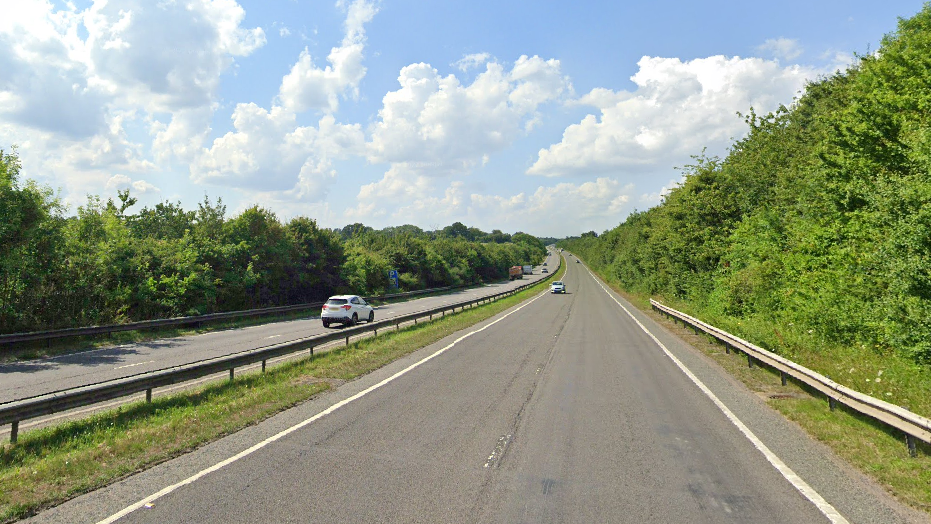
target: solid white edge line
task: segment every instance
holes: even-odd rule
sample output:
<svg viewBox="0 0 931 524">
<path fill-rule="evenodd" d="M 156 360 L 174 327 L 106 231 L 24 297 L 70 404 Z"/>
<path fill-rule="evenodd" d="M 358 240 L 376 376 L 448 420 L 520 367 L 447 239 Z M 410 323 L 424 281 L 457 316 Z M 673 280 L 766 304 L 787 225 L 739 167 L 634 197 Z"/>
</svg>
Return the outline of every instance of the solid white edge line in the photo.
<svg viewBox="0 0 931 524">
<path fill-rule="evenodd" d="M 252 446 L 241 452 L 195 474 L 175 484 L 166 487 L 156 493 L 149 496 L 96 523 L 99 524 L 110 524 L 154 501 L 186 485 L 190 484 L 207 475 L 243 458 L 331 413 L 348 404 L 378 389 L 447 351 L 461 341 L 494 325 L 546 295 L 549 291 L 545 291 L 515 309 L 494 321 L 480 328 L 461 336 L 443 348 L 387 378 L 335 404 L 311 417 L 280 432 Z"/>
<path fill-rule="evenodd" d="M 662 350 L 689 379 L 703 392 L 765 457 L 782 476 L 806 498 L 819 509 L 822 514 L 835 524 L 850 524 L 843 516 L 816 491 L 790 468 L 755 435 L 715 394 L 674 355 L 667 348 L 662 342 L 639 321 L 601 282 L 587 267 L 586 269 L 595 281 L 625 312 Z"/>
</svg>

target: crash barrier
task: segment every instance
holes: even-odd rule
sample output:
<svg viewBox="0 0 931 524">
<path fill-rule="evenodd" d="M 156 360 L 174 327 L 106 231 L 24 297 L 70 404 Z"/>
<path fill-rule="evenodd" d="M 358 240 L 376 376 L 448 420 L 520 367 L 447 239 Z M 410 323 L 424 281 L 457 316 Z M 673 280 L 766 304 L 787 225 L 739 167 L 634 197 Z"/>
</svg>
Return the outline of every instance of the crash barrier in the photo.
<svg viewBox="0 0 931 524">
<path fill-rule="evenodd" d="M 712 337 L 723 344 L 727 352 L 741 352 L 746 355 L 749 367 L 761 363 L 780 372 L 782 386 L 786 385 L 788 376 L 822 393 L 827 397 L 830 409 L 834 410 L 838 402 L 857 412 L 868 416 L 903 432 L 906 436 L 906 444 L 912 457 L 917 456 L 916 438 L 931 444 L 931 421 L 904 408 L 864 394 L 837 383 L 829 378 L 742 339 L 651 299 L 650 303 L 653 310 L 661 313 L 690 328 L 697 334 L 703 333 Z"/>
<path fill-rule="evenodd" d="M 445 315 L 447 311 L 461 310 L 509 296 L 552 278 L 556 271 L 543 278 L 504 292 L 365 324 L 329 333 L 176 366 L 15 400 L 0 404 L 0 425 L 11 424 L 10 442 L 15 443 L 18 437 L 19 422 L 72 409 L 101 403 L 145 391 L 147 401 L 151 401 L 153 389 L 185 382 L 227 371 L 231 381 L 234 377 L 234 369 L 260 362 L 264 373 L 268 359 L 305 351 L 313 358 L 315 348 L 334 341 L 344 340 L 348 346 L 350 337 L 373 331 L 376 337 L 379 330 L 400 329 L 401 324 L 436 315 Z"/>
<path fill-rule="evenodd" d="M 13 334 L 0 335 L 0 354 L 11 351 L 12 343 L 46 340 L 49 345 L 52 339 L 68 337 L 102 335 L 117 332 L 140 330 L 189 325 L 195 325 L 199 326 L 203 323 L 229 319 L 262 316 L 293 312 L 322 307 L 323 302 L 266 308 L 162 319 L 107 325 Z M 467 287 L 472 284 L 440 287 L 401 293 L 390 294 L 364 298 L 368 300 L 385 300 L 415 296 Z"/>
</svg>

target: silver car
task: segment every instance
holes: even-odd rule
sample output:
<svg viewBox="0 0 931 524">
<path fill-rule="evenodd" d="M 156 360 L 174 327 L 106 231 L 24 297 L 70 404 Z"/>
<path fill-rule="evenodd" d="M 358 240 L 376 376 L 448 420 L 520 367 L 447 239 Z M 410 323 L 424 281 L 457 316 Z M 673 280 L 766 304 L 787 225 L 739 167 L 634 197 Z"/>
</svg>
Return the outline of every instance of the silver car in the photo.
<svg viewBox="0 0 931 524">
<path fill-rule="evenodd" d="M 551 293 L 566 293 L 566 289 L 564 283 L 561 281 L 555 281 L 551 283 L 551 287 L 550 289 Z"/>
<path fill-rule="evenodd" d="M 323 325 L 326 329 L 333 323 L 340 323 L 344 325 L 354 325 L 363 319 L 373 323 L 374 319 L 374 308 L 370 305 L 366 303 L 362 297 L 354 295 L 337 295 L 329 298 L 322 308 L 321 315 Z"/>
</svg>

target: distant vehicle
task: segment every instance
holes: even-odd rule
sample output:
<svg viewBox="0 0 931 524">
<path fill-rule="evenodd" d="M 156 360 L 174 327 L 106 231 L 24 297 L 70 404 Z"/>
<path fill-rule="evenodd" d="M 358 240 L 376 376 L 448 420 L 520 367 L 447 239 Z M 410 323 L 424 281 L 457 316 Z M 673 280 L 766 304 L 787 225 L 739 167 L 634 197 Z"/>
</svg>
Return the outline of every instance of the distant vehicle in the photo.
<svg viewBox="0 0 931 524">
<path fill-rule="evenodd" d="M 523 271 L 522 266 L 512 266 L 509 270 L 509 280 L 522 279 Z"/>
<path fill-rule="evenodd" d="M 546 266 L 547 266 L 547 262 L 545 262 L 541 265 Z"/>
<path fill-rule="evenodd" d="M 566 291 L 564 283 L 561 281 L 553 281 L 550 289 L 551 293 L 565 293 Z"/>
<path fill-rule="evenodd" d="M 579 263 L 579 261 L 580 260 L 576 259 L 576 263 Z"/>
<path fill-rule="evenodd" d="M 541 272 L 544 273 L 548 273 L 548 270 L 545 268 L 543 268 Z"/>
<path fill-rule="evenodd" d="M 528 275 L 532 275 L 532 265 L 524 265 L 523 267 L 522 265 L 523 273 L 523 274 Z"/>
<path fill-rule="evenodd" d="M 326 329 L 333 323 L 340 323 L 344 325 L 355 325 L 362 319 L 366 319 L 370 323 L 374 321 L 374 308 L 365 302 L 362 297 L 354 295 L 337 295 L 329 298 L 322 308 L 321 316 L 323 325 Z"/>
</svg>

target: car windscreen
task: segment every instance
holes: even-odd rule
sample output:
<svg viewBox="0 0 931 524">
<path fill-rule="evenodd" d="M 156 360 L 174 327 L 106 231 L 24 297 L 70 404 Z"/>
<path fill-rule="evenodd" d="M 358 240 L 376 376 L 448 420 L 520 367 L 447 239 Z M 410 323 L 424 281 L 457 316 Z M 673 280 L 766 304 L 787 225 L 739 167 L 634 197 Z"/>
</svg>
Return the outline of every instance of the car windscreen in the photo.
<svg viewBox="0 0 931 524">
<path fill-rule="evenodd" d="M 340 305 L 347 304 L 348 301 L 345 299 L 330 299 L 327 301 L 327 305 Z"/>
</svg>

